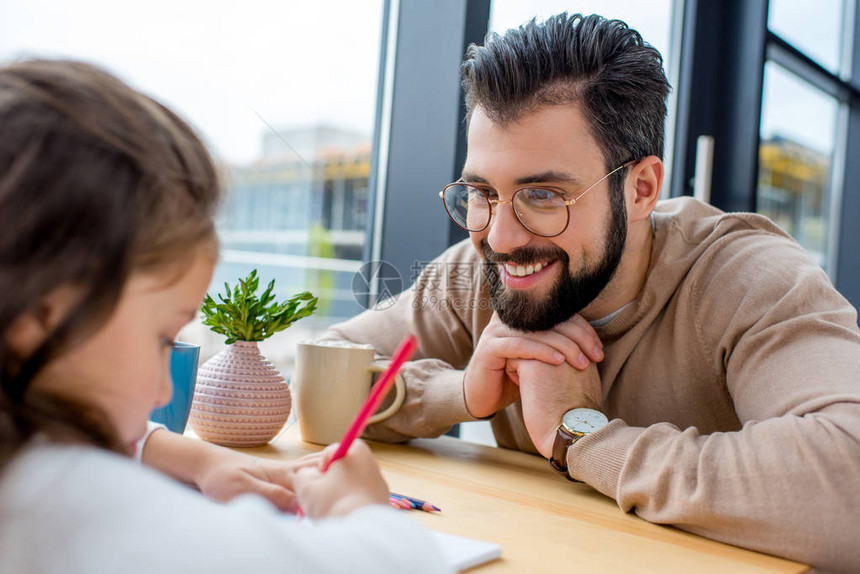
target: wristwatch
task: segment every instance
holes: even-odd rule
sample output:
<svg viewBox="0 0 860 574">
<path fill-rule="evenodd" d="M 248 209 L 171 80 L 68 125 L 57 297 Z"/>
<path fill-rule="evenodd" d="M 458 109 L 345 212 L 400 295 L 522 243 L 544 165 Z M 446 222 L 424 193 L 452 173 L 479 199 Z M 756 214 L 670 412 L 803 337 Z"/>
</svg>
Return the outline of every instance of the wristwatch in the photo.
<svg viewBox="0 0 860 574">
<path fill-rule="evenodd" d="M 563 475 L 571 481 L 578 482 L 569 475 L 568 471 L 567 456 L 568 448 L 585 435 L 590 434 L 605 426 L 609 422 L 607 418 L 602 412 L 588 408 L 574 408 L 566 412 L 562 418 L 562 423 L 558 426 L 551 457 L 549 461 L 552 468 Z"/>
</svg>

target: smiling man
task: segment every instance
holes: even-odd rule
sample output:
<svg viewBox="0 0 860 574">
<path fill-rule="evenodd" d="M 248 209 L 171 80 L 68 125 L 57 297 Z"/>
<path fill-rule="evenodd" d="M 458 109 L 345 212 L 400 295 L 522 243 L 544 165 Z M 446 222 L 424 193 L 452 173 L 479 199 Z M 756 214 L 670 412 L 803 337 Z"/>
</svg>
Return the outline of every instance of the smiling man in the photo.
<svg viewBox="0 0 860 574">
<path fill-rule="evenodd" d="M 532 22 L 470 49 L 462 68 L 468 111 L 468 152 L 461 178 L 441 192 L 445 210 L 471 237 L 439 256 L 389 310 L 368 312 L 331 330 L 327 337 L 373 344 L 381 355 L 390 354 L 405 333 L 414 332 L 421 342 L 417 359 L 404 367 L 407 399 L 397 415 L 368 429 L 367 437 L 392 441 L 443 434 L 454 423 L 490 417 L 498 445 L 544 455 L 551 468 L 571 480 L 585 482 L 639 516 L 730 543 L 806 562 L 829 571 L 853 571 L 860 565 L 860 551 L 851 532 L 860 520 L 860 441 L 860 338 L 856 312 L 797 244 L 768 220 L 754 214 L 728 214 L 689 198 L 657 202 L 663 176 L 663 135 L 668 88 L 660 55 L 622 22 L 563 14 L 539 24 Z M 464 282 L 463 269 L 475 270 Z"/>
</svg>

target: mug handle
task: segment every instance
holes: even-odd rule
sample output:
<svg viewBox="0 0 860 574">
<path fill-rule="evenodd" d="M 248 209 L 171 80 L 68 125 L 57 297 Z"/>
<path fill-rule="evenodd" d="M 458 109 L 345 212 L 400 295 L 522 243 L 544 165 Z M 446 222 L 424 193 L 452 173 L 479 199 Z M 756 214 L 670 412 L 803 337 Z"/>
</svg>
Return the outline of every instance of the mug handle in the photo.
<svg viewBox="0 0 860 574">
<path fill-rule="evenodd" d="M 405 400 L 405 384 L 399 372 L 395 377 L 395 398 L 391 405 L 383 411 L 372 416 L 368 421 L 368 425 L 382 421 L 388 418 L 397 412 Z M 380 362 L 374 362 L 367 368 L 374 373 L 381 373 L 387 368 L 387 364 Z"/>
</svg>

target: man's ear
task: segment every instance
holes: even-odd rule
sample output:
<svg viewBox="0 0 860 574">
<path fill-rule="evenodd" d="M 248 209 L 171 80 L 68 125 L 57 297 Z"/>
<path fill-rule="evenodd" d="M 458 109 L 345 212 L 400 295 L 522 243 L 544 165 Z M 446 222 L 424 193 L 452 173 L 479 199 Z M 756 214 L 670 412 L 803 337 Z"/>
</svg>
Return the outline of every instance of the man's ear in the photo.
<svg viewBox="0 0 860 574">
<path fill-rule="evenodd" d="M 649 156 L 640 160 L 631 167 L 626 182 L 625 193 L 627 197 L 628 221 L 633 222 L 647 218 L 653 210 L 659 198 L 663 177 L 663 164 L 659 157 Z"/>
<path fill-rule="evenodd" d="M 57 288 L 34 304 L 26 311 L 13 320 L 5 335 L 6 343 L 15 355 L 23 360 L 32 355 L 56 328 L 78 301 L 80 297 L 80 290 L 69 286 Z"/>
</svg>

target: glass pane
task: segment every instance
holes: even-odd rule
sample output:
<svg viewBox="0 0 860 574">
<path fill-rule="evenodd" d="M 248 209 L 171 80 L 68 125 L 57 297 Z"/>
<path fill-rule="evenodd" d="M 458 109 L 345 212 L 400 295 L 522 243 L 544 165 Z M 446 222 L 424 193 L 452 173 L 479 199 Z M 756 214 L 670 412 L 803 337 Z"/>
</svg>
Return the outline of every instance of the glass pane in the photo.
<svg viewBox="0 0 860 574">
<path fill-rule="evenodd" d="M 819 264 L 825 268 L 829 251 L 830 202 L 832 197 L 831 170 L 834 152 L 838 102 L 772 62 L 765 65 L 757 198 L 758 212 L 769 217 L 799 242 Z"/>
<path fill-rule="evenodd" d="M 660 51 L 664 58 L 664 69 L 668 71 L 671 55 L 669 51 L 673 0 L 584 0 L 573 3 L 563 0 L 493 0 L 491 6 L 490 31 L 501 33 L 508 29 L 517 27 L 535 17 L 540 21 L 550 16 L 563 12 L 589 14 L 595 13 L 610 18 L 620 19 L 639 32 L 647 42 Z"/>
<path fill-rule="evenodd" d="M 218 222 L 223 251 L 210 291 L 219 291 L 257 267 L 262 283 L 274 278 L 279 299 L 307 289 L 320 297 L 320 310 L 262 345 L 263 352 L 284 369 L 289 369 L 295 340 L 313 337 L 328 325 L 364 310 L 354 299 L 351 287 L 354 273 L 359 269 L 368 212 L 368 178 L 375 104 L 383 0 L 325 0 L 314 2 L 273 2 L 254 0 L 240 3 L 154 0 L 145 4 L 92 0 L 65 3 L 48 0 L 3 0 L 0 4 L 0 61 L 29 56 L 82 59 L 107 68 L 129 83 L 159 99 L 190 121 L 202 134 L 224 173 L 227 189 Z M 203 344 L 203 358 L 220 350 L 223 339 L 198 323 L 182 331 L 181 338 Z"/>
<path fill-rule="evenodd" d="M 788 42 L 824 67 L 838 74 L 841 61 L 841 49 L 843 37 L 844 7 L 844 0 L 822 0 L 812 3 L 805 0 L 771 0 L 769 4 L 768 25 L 770 30 Z"/>
</svg>

